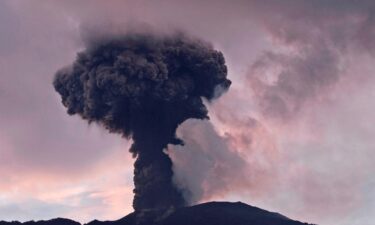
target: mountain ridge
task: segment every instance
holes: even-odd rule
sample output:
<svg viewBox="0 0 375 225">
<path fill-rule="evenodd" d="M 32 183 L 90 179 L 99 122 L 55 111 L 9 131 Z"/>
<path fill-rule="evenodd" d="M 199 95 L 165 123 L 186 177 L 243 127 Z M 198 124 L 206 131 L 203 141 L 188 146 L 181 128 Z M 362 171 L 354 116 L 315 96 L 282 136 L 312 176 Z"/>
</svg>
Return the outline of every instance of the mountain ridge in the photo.
<svg viewBox="0 0 375 225">
<path fill-rule="evenodd" d="M 59 218 L 49 220 L 33 221 L 28 221 L 23 223 L 16 221 L 8 222 L 4 221 L 0 221 L 0 225 L 260 225 L 314 225 L 293 220 L 281 214 L 274 212 L 270 212 L 266 210 L 240 202 L 208 202 L 192 206 L 179 208 L 174 211 L 162 211 L 152 210 L 134 213 L 133 212 L 118 220 L 112 221 L 102 221 L 96 220 L 83 224 L 69 219 Z"/>
</svg>

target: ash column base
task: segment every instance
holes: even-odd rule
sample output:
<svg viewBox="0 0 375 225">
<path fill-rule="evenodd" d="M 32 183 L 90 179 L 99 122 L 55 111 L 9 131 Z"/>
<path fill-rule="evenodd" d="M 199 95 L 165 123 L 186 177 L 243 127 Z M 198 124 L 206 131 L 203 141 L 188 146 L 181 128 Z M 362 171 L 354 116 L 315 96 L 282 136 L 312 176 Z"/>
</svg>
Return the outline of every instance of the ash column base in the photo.
<svg viewBox="0 0 375 225">
<path fill-rule="evenodd" d="M 164 210 L 166 211 L 185 206 L 185 201 L 180 190 L 178 190 L 173 183 L 172 179 L 173 175 L 172 166 L 172 162 L 168 155 L 160 150 L 150 152 L 139 152 L 135 163 L 134 178 L 135 189 L 134 190 L 135 195 L 133 202 L 133 207 L 136 212 L 143 211 Z"/>
</svg>

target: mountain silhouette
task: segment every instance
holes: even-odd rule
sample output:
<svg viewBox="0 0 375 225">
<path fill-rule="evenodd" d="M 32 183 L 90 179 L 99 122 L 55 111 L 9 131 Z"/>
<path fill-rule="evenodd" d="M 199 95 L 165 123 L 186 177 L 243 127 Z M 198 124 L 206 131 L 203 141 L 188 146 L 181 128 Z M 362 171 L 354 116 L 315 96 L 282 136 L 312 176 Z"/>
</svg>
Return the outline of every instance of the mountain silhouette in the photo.
<svg viewBox="0 0 375 225">
<path fill-rule="evenodd" d="M 252 206 L 239 202 L 234 203 L 228 202 L 209 202 L 193 206 L 180 208 L 172 212 L 159 211 L 155 210 L 145 211 L 141 213 L 132 213 L 116 221 L 102 221 L 94 220 L 84 225 L 313 225 L 293 220 L 292 220 L 278 213 L 271 212 Z M 0 221 L 0 225 L 80 225 L 80 223 L 67 219 L 59 218 L 45 221 L 32 221 L 21 223 L 16 221 L 10 222 Z"/>
</svg>

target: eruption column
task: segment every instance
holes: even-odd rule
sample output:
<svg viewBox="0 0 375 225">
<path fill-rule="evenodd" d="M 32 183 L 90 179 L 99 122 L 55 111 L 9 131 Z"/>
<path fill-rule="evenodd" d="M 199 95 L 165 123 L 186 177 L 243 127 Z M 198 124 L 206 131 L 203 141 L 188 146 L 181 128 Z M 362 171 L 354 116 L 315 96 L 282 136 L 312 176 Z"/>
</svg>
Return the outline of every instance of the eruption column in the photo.
<svg viewBox="0 0 375 225">
<path fill-rule="evenodd" d="M 211 100 L 218 95 L 218 90 L 227 90 L 231 83 L 227 78 L 227 70 L 222 53 L 215 50 L 208 44 L 200 40 L 189 38 L 182 34 L 159 36 L 152 34 L 128 34 L 120 37 L 104 38 L 87 43 L 86 49 L 78 54 L 75 62 L 68 68 L 61 69 L 57 72 L 53 83 L 56 91 L 61 95 L 62 102 L 70 115 L 77 114 L 90 123 L 95 122 L 103 126 L 111 132 L 120 133 L 126 138 L 133 138 L 133 144 L 130 150 L 136 158 L 134 174 L 135 194 L 133 205 L 136 212 L 147 209 L 167 209 L 171 207 L 179 207 L 186 204 L 181 192 L 172 182 L 172 161 L 164 151 L 168 144 L 183 144 L 182 140 L 178 139 L 175 134 L 178 125 L 190 118 L 207 119 L 207 110 L 201 99 Z"/>
</svg>

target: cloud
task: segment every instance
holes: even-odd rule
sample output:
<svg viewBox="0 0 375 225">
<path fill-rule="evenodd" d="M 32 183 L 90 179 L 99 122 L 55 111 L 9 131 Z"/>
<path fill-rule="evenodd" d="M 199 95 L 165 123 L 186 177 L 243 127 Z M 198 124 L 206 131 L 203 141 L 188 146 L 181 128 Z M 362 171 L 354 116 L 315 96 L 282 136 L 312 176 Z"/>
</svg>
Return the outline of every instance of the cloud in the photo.
<svg viewBox="0 0 375 225">
<path fill-rule="evenodd" d="M 61 213 L 85 221 L 97 216 L 112 220 L 127 213 L 121 210 L 131 203 L 131 159 L 126 159 L 128 143 L 120 142 L 120 137 L 109 135 L 94 126 L 88 126 L 77 118 L 67 116 L 51 86 L 52 76 L 57 69 L 73 60 L 74 55 L 82 46 L 79 28 L 89 25 L 116 28 L 119 24 L 146 23 L 161 31 L 179 28 L 195 36 L 212 41 L 216 49 L 222 50 L 227 60 L 230 79 L 234 81 L 231 90 L 210 107 L 212 124 L 188 122 L 180 128 L 180 135 L 189 140 L 184 149 L 176 149 L 170 153 L 178 163 L 175 168 L 176 178 L 180 185 L 190 188 L 191 201 L 202 201 L 211 199 L 239 200 L 285 214 L 292 218 L 324 224 L 371 224 L 374 206 L 372 152 L 373 83 L 374 27 L 374 2 L 370 0 L 354 1 L 293 0 L 211 1 L 89 1 L 16 1 L 0 2 L 0 25 L 4 31 L 0 38 L 0 77 L 7 82 L 0 83 L 0 156 L 0 193 L 6 196 L 7 202 L 2 201 L 0 217 L 11 210 L 15 213 L 9 219 L 39 219 Z M 32 205 L 49 204 L 53 212 L 41 215 L 24 213 L 33 209 Z M 40 194 L 49 190 L 50 196 L 41 195 L 34 201 L 27 197 L 36 193 Z M 187 176 L 196 167 L 203 171 L 195 171 L 196 177 Z M 103 182 L 109 174 L 114 176 L 111 181 Z M 190 159 L 193 151 L 199 157 Z M 30 202 L 19 209 L 23 202 Z M 97 207 L 91 209 L 93 202 Z"/>
<path fill-rule="evenodd" d="M 322 1 L 289 1 L 293 6 L 286 9 L 284 3 L 265 8 L 268 3 L 260 4 L 261 9 L 268 10 L 271 15 L 262 22 L 262 27 L 269 35 L 273 44 L 270 50 L 265 50 L 251 66 L 247 77 L 248 83 L 253 91 L 262 115 L 266 117 L 291 120 L 305 107 L 312 101 L 324 100 L 339 81 L 347 76 L 361 76 L 346 73 L 347 65 L 347 58 L 352 54 L 371 54 L 374 50 L 373 46 L 364 47 L 375 33 L 369 24 L 374 25 L 375 5 L 369 1 L 363 1 L 359 4 L 353 4 L 349 1 L 341 1 L 340 6 Z"/>
<path fill-rule="evenodd" d="M 127 147 L 117 149 L 98 163 L 93 166 L 83 174 L 60 174 L 40 172 L 36 173 L 32 171 L 24 174 L 17 172 L 0 182 L 0 216 L 2 220 L 19 220 L 24 221 L 31 220 L 50 219 L 56 217 L 65 217 L 74 219 L 83 222 L 88 222 L 94 219 L 94 214 L 96 219 L 106 220 L 118 218 L 132 211 L 131 204 L 133 195 L 132 168 L 124 166 L 124 161 L 133 162 L 127 151 Z M 10 209 L 13 213 L 8 213 Z"/>
<path fill-rule="evenodd" d="M 260 197 L 270 189 L 272 189 L 271 183 L 272 175 L 276 175 L 276 171 L 272 169 L 277 158 L 277 152 L 273 152 L 272 143 L 267 142 L 272 140 L 267 138 L 267 133 L 256 120 L 249 118 L 248 122 L 242 125 L 233 123 L 230 125 L 237 126 L 235 131 L 232 126 L 224 134 L 219 134 L 215 127 L 209 121 L 189 120 L 182 125 L 178 130 L 178 136 L 185 140 L 186 146 L 171 146 L 169 153 L 174 162 L 175 181 L 185 192 L 186 197 L 193 203 L 224 198 L 228 195 L 235 193 L 252 198 L 256 196 Z"/>
<path fill-rule="evenodd" d="M 343 223 L 358 209 L 366 211 L 367 199 L 361 188 L 372 180 L 361 171 L 374 171 L 373 167 L 368 164 L 366 158 L 371 155 L 372 140 L 364 134 L 371 131 L 361 125 L 363 120 L 368 122 L 373 106 L 360 99 L 371 99 L 371 87 L 366 83 L 373 83 L 371 64 L 373 57 L 373 47 L 362 36 L 369 38 L 373 37 L 373 29 L 362 30 L 373 20 L 374 4 L 368 0 L 355 5 L 348 1 L 340 2 L 340 7 L 321 1 L 310 2 L 304 1 L 291 1 L 287 4 L 273 1 L 259 2 L 251 2 L 262 14 L 256 14 L 256 19 L 268 38 L 270 42 L 254 61 L 246 74 L 246 83 L 235 87 L 210 109 L 216 129 L 220 134 L 220 141 L 212 141 L 212 147 L 218 142 L 223 152 L 240 152 L 241 163 L 231 157 L 226 160 L 208 154 L 210 148 L 203 144 L 212 139 L 212 134 L 203 128 L 195 129 L 186 124 L 183 129 L 192 131 L 183 134 L 190 137 L 191 148 L 187 145 L 186 150 L 200 151 L 202 156 L 189 159 L 194 162 L 202 176 L 189 177 L 188 163 L 179 160 L 178 154 L 190 154 L 181 151 L 175 156 L 177 181 L 188 187 L 198 196 L 205 200 L 214 198 L 239 199 L 257 203 L 303 220 L 316 221 L 323 224 L 329 224 L 334 222 Z M 219 172 L 216 166 L 225 162 L 228 167 L 233 167 L 234 174 Z M 352 216 L 351 221 L 365 221 L 360 218 Z M 236 184 L 233 177 L 241 177 L 241 182 Z M 246 171 L 246 176 L 241 176 L 239 171 Z M 255 144 L 265 140 L 261 146 Z M 205 183 L 221 184 L 211 186 Z M 350 156 L 357 156 L 352 161 Z M 211 180 L 210 175 L 216 178 Z M 254 185 L 256 179 L 258 186 Z"/>
</svg>

